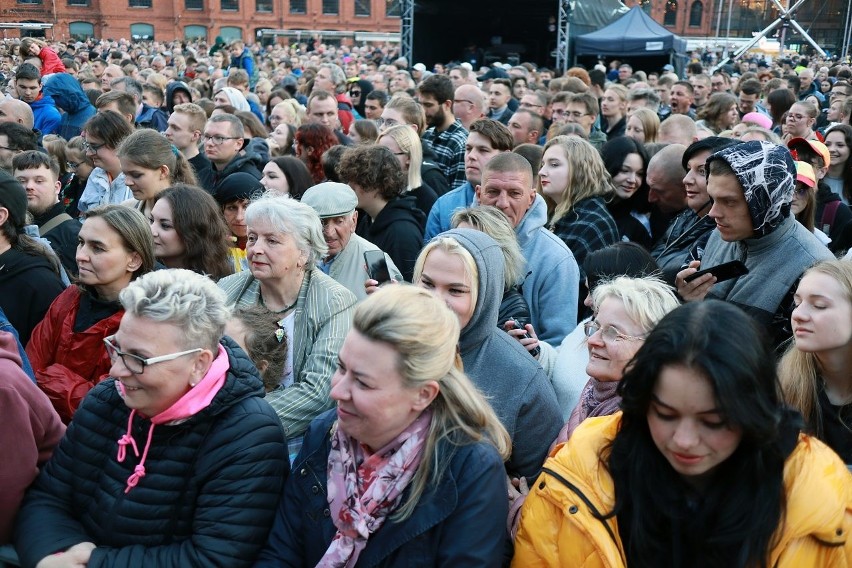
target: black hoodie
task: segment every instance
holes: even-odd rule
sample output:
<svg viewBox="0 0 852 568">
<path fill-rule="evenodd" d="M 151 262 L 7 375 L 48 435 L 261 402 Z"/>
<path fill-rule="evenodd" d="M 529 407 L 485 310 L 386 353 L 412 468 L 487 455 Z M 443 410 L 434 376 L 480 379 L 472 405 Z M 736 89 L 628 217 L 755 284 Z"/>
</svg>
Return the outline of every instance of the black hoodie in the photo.
<svg viewBox="0 0 852 568">
<path fill-rule="evenodd" d="M 406 281 L 411 282 L 415 262 L 423 243 L 423 234 L 425 222 L 425 215 L 417 208 L 415 196 L 406 196 L 391 200 L 380 212 L 362 236 L 388 254 L 399 269 Z"/>
<path fill-rule="evenodd" d="M 26 345 L 34 328 L 42 319 L 53 301 L 64 289 L 62 282 L 46 258 L 27 254 L 14 248 L 0 254 L 0 306 L 19 335 L 22 344 Z"/>
<path fill-rule="evenodd" d="M 831 190 L 827 184 L 820 182 L 817 188 L 816 197 L 815 228 L 819 229 L 826 233 L 833 241 L 827 246 L 833 253 L 838 253 L 849 247 L 848 238 L 840 238 L 847 226 L 852 227 L 852 210 L 844 204 L 840 203 L 835 214 L 833 221 L 827 231 L 821 222 L 825 206 L 836 201 L 841 201 L 840 197 Z"/>
<path fill-rule="evenodd" d="M 190 103 L 192 100 L 191 92 L 187 84 L 181 81 L 175 81 L 168 84 L 166 89 L 165 100 L 166 107 L 169 114 L 172 113 L 175 105 L 174 100 L 175 91 L 183 91 L 189 97 Z"/>
</svg>

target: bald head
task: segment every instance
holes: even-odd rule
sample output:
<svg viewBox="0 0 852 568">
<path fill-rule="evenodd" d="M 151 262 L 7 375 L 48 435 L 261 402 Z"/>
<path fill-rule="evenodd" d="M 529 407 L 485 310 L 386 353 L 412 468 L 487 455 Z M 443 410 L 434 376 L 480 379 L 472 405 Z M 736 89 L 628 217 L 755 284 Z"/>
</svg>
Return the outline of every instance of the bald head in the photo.
<svg viewBox="0 0 852 568">
<path fill-rule="evenodd" d="M 662 122 L 658 136 L 658 142 L 670 144 L 680 144 L 684 146 L 688 146 L 697 140 L 697 129 L 694 120 L 688 116 L 679 114 L 672 114 Z"/>
<path fill-rule="evenodd" d="M 662 213 L 673 214 L 679 212 L 686 208 L 686 194 L 683 182 L 686 172 L 682 165 L 682 161 L 686 146 L 679 144 L 670 144 L 662 149 L 653 156 L 648 164 L 646 177 L 649 188 L 648 202 L 656 203 Z"/>
<path fill-rule="evenodd" d="M 483 93 L 478 87 L 468 84 L 464 84 L 456 88 L 454 93 L 453 108 L 453 115 L 460 120 L 465 128 L 469 129 L 471 124 L 475 121 L 485 116 L 485 101 Z"/>
<path fill-rule="evenodd" d="M 111 84 L 113 80 L 125 77 L 125 75 L 121 67 L 115 64 L 111 64 L 106 66 L 102 75 L 101 76 L 101 85 L 102 91 L 107 92 L 112 89 Z"/>
<path fill-rule="evenodd" d="M 26 103 L 17 99 L 8 99 L 0 102 L 0 122 L 12 122 L 20 124 L 29 129 L 34 128 L 34 116 L 31 107 Z"/>
</svg>

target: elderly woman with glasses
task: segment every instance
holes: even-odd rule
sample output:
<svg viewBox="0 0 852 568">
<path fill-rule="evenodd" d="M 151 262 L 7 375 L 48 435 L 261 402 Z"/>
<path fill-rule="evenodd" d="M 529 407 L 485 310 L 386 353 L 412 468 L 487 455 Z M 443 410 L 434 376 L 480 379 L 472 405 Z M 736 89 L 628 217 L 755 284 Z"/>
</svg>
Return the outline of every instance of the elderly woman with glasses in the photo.
<svg viewBox="0 0 852 568">
<path fill-rule="evenodd" d="M 266 539 L 288 471 L 285 437 L 273 409 L 263 400 L 264 386 L 249 358 L 223 331 L 230 314 L 224 293 L 206 277 L 184 269 L 160 270 L 139 277 L 118 294 L 125 312 L 116 333 L 103 340 L 112 363 L 110 378 L 97 385 L 84 400 L 59 446 L 29 491 L 18 518 L 16 547 L 24 566 L 174 566 L 207 565 L 250 566 Z"/>
<path fill-rule="evenodd" d="M 328 250 L 319 216 L 311 207 L 288 197 L 267 194 L 251 203 L 246 210 L 247 239 L 246 252 L 250 269 L 219 280 L 219 286 L 226 292 L 228 303 L 241 307 L 259 305 L 279 315 L 279 326 L 288 339 L 287 363 L 281 386 L 267 395 L 283 424 L 288 438 L 298 439 L 313 419 L 334 404 L 328 397 L 330 381 L 335 369 L 338 352 L 351 325 L 352 312 L 356 299 L 352 293 L 317 268 L 316 264 L 327 255 Z"/>
</svg>

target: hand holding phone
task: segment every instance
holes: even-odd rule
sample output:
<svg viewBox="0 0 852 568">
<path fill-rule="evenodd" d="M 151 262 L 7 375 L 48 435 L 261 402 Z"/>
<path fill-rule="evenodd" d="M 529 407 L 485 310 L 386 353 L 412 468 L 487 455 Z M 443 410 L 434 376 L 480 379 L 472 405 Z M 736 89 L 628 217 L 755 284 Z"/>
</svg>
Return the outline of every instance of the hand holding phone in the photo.
<svg viewBox="0 0 852 568">
<path fill-rule="evenodd" d="M 384 252 L 379 250 L 364 251 L 364 257 L 367 272 L 371 279 L 376 280 L 380 285 L 391 280 L 391 279 Z"/>
<path fill-rule="evenodd" d="M 698 271 L 684 278 L 684 282 L 688 283 L 706 274 L 712 274 L 716 279 L 717 283 L 742 276 L 749 272 L 748 268 L 739 260 L 735 260 L 712 267 Z"/>
</svg>

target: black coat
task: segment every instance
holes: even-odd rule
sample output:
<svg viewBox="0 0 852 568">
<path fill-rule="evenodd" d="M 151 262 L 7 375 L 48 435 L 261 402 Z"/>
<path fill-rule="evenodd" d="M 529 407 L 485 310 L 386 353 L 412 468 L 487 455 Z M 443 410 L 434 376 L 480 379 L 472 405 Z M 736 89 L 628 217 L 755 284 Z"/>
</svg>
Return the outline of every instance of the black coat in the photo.
<svg viewBox="0 0 852 568">
<path fill-rule="evenodd" d="M 499 567 L 504 561 L 509 546 L 505 525 L 508 508 L 505 471 L 501 459 L 494 448 L 484 442 L 454 447 L 446 442 L 438 445 L 439 456 L 454 452 L 435 489 L 425 491 L 411 517 L 396 523 L 391 516 L 368 541 L 357 562 L 358 567 Z M 293 475 L 288 481 L 269 541 L 254 568 L 314 567 L 326 551 L 336 531 L 330 513 L 327 497 L 327 466 L 330 449 L 330 429 L 336 418 L 336 410 L 331 410 L 314 419 L 307 431 L 302 449 L 294 464 Z M 409 496 L 405 490 L 402 503 Z"/>
<path fill-rule="evenodd" d="M 59 276 L 53 269 L 45 257 L 27 254 L 13 247 L 0 255 L 0 306 L 19 335 L 21 343 L 26 346 L 33 329 L 42 319 L 53 301 L 63 290 L 64 286 Z"/>
<path fill-rule="evenodd" d="M 358 234 L 371 242 L 389 255 L 402 274 L 406 281 L 411 282 L 416 259 L 423 245 L 423 236 L 426 216 L 417 207 L 415 197 L 410 196 L 392 199 L 368 225 L 360 225 Z"/>
<path fill-rule="evenodd" d="M 263 385 L 248 357 L 227 337 L 222 342 L 228 352 L 230 367 L 224 384 L 209 406 L 179 425 L 156 425 L 145 464 L 146 475 L 126 494 L 127 480 L 139 462 L 129 446 L 123 464 L 116 460 L 117 440 L 127 432 L 130 409 L 123 403 L 112 378 L 101 383 L 86 396 L 57 449 L 28 492 L 17 521 L 16 546 L 23 566 L 33 566 L 45 557 L 86 540 L 96 543 L 88 568 L 107 567 L 250 566 L 266 540 L 289 468 L 286 443 L 279 419 L 263 397 Z M 148 435 L 150 422 L 136 415 L 131 431 L 141 454 Z"/>
</svg>

